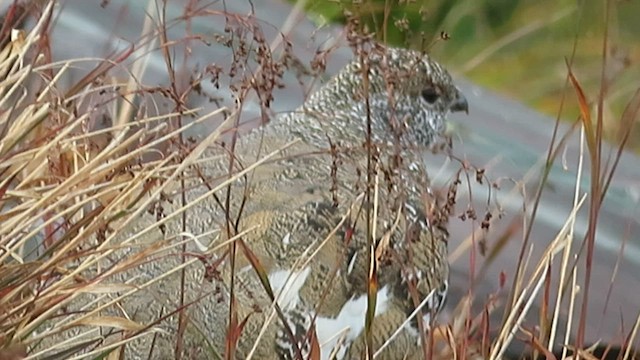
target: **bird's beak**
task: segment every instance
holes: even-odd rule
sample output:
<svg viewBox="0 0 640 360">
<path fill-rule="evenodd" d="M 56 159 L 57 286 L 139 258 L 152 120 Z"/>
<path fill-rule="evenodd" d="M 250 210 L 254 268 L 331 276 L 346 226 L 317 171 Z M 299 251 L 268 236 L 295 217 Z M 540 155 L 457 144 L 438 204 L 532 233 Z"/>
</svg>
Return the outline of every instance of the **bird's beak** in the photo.
<svg viewBox="0 0 640 360">
<path fill-rule="evenodd" d="M 450 106 L 450 111 L 453 112 L 464 111 L 467 115 L 469 111 L 468 108 L 468 104 L 467 100 L 462 93 L 458 90 L 456 93 L 456 97 L 455 98 L 452 102 Z"/>
</svg>

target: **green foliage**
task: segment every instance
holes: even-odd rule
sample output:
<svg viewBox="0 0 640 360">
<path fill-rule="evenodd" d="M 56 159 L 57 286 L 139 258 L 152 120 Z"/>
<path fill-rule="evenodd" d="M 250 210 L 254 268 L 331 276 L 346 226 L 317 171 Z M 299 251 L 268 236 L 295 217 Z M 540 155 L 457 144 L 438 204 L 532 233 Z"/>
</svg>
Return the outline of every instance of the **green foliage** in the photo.
<svg viewBox="0 0 640 360">
<path fill-rule="evenodd" d="M 375 31 L 379 40 L 398 45 L 409 44 L 415 44 L 418 38 L 438 36 L 443 29 L 456 35 L 451 38 L 463 41 L 473 41 L 478 29 L 489 29 L 491 33 L 508 26 L 514 14 L 525 2 L 516 0 L 455 1 L 441 0 L 437 1 L 395 0 L 366 0 L 362 1 L 344 0 L 335 1 L 327 0 L 308 1 L 307 10 L 323 22 L 345 23 L 346 19 L 345 13 L 353 14 L 370 30 Z"/>
<path fill-rule="evenodd" d="M 604 22 L 606 2 L 565 0 L 421 0 L 339 0 L 310 0 L 307 10 L 327 22 L 346 22 L 345 11 L 356 16 L 367 29 L 375 32 L 378 39 L 391 44 L 427 50 L 455 72 L 461 73 L 475 81 L 528 104 L 547 114 L 556 116 L 567 72 L 565 59 L 570 58 L 575 44 L 576 50 L 573 69 L 583 85 L 588 99 L 596 99 L 601 81 L 603 37 L 607 26 L 609 27 L 609 52 L 611 56 L 606 65 L 609 91 L 605 104 L 608 117 L 606 131 L 611 138 L 618 130 L 617 122 L 637 86 L 640 71 L 633 61 L 640 56 L 640 23 L 636 20 L 640 11 L 640 1 L 614 1 L 610 24 Z M 566 101 L 562 118 L 575 119 L 580 112 L 575 101 Z M 632 145 L 637 149 L 640 145 L 640 134 L 632 137 Z M 447 33 L 448 41 L 441 41 L 442 31 Z"/>
</svg>

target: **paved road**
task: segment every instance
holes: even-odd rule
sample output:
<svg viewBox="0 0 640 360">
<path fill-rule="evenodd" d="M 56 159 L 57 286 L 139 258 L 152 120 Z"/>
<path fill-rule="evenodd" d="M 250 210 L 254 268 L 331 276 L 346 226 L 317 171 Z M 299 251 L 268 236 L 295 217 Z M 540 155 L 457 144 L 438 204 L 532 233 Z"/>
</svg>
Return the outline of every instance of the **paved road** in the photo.
<svg viewBox="0 0 640 360">
<path fill-rule="evenodd" d="M 625 331 L 629 330 L 640 309 L 640 245 L 639 238 L 640 158 L 625 152 L 601 215 L 598 229 L 592 291 L 588 334 L 590 339 L 616 339 L 623 319 Z M 471 115 L 452 117 L 456 132 L 454 154 L 475 165 L 488 168 L 487 173 L 491 179 L 508 178 L 519 180 L 530 170 L 535 175 L 527 187 L 529 196 L 533 193 L 535 181 L 551 137 L 554 121 L 519 104 L 460 78 L 459 83 L 470 101 Z M 59 58 L 104 55 L 114 48 L 123 49 L 140 37 L 145 1 L 113 1 L 103 10 L 98 1 L 66 0 L 53 36 L 55 55 Z M 538 213 L 532 237 L 534 260 L 562 226 L 571 208 L 575 179 L 575 161 L 578 151 L 578 136 L 573 136 L 566 153 L 569 169 L 563 169 L 559 164 L 554 167 Z M 304 61 L 310 60 L 318 46 L 330 43 L 340 35 L 340 28 L 327 28 L 315 33 L 315 26 L 304 18 L 295 17 L 293 31 L 287 33 L 296 53 Z M 521 237 L 517 234 L 482 278 L 477 280 L 475 288 L 481 301 L 484 295 L 496 289 L 500 271 L 513 275 Z M 278 0 L 254 1 L 256 15 L 267 39 L 275 39 L 291 12 L 291 6 Z M 509 195 L 512 188 L 508 181 L 503 181 L 503 188 L 495 197 L 505 209 L 505 217 L 496 222 L 488 236 L 489 244 L 494 243 L 501 232 L 514 218 L 522 214 L 522 197 Z M 285 76 L 287 87 L 276 92 L 272 108 L 275 112 L 292 110 L 304 100 L 304 89 L 292 74 Z M 188 64 L 202 67 L 210 63 L 228 64 L 231 56 L 228 50 L 215 44 L 208 46 L 200 42 L 192 42 L 192 56 Z M 167 84 L 167 75 L 162 58 L 156 44 L 147 58 L 149 66 L 142 81 L 147 84 Z M 468 251 L 453 262 L 454 299 L 448 303 L 453 305 L 468 286 L 469 256 Z M 225 24 L 224 17 L 219 14 L 193 19 L 192 31 L 210 37 L 222 33 Z M 460 165 L 440 157 L 429 157 L 437 182 L 448 181 Z M 334 73 L 351 57 L 349 49 L 341 48 L 329 57 L 328 74 Z M 451 248 L 455 249 L 470 232 L 470 223 L 453 223 Z M 473 185 L 473 199 L 478 212 L 483 213 L 486 208 L 487 187 Z M 226 1 L 226 9 L 229 13 L 248 14 L 251 8 L 246 0 Z M 576 229 L 576 242 L 581 240 L 586 228 L 586 208 L 579 213 Z M 260 118 L 258 106 L 245 107 L 244 120 Z M 180 1 L 171 1 L 167 11 L 171 18 L 181 14 Z M 184 36 L 184 24 L 170 29 L 169 36 L 176 39 Z M 609 290 L 612 274 L 619 261 L 618 269 L 605 313 L 605 296 Z M 461 189 L 460 211 L 465 208 L 466 193 Z M 580 186 L 583 191 L 588 191 L 588 179 L 584 178 Z M 228 93 L 218 92 L 229 105 L 231 100 Z M 620 259 L 620 243 L 627 238 L 624 251 Z M 220 2 L 212 5 L 211 9 L 223 10 Z M 181 47 L 177 45 L 175 52 L 179 60 Z M 146 53 L 142 48 L 137 56 Z M 198 105 L 197 99 L 190 105 Z"/>
</svg>

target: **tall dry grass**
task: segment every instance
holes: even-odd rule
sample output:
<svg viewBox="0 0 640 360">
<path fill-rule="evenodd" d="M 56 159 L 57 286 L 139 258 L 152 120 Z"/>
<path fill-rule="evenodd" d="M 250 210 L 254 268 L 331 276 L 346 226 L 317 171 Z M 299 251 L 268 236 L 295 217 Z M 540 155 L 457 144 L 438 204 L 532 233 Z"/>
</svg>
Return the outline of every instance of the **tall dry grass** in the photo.
<svg viewBox="0 0 640 360">
<path fill-rule="evenodd" d="M 0 359 L 123 358 L 125 345 L 143 336 L 155 336 L 157 324 L 176 313 L 180 316 L 175 358 L 183 354 L 188 319 L 182 313 L 193 303 L 181 298 L 178 307 L 148 323 L 135 322 L 123 312 L 113 311 L 148 286 L 201 260 L 198 256 L 186 257 L 185 240 L 176 244 L 158 243 L 142 249 L 131 239 L 116 242 L 118 232 L 136 221 L 144 212 L 155 211 L 160 229 L 169 219 L 181 217 L 192 204 L 177 196 L 174 201 L 183 202 L 180 211 L 164 215 L 157 201 L 167 195 L 185 193 L 184 174 L 200 165 L 205 147 L 222 138 L 224 131 L 238 126 L 238 112 L 223 107 L 211 112 L 188 108 L 185 98 L 198 91 L 198 80 L 181 93 L 170 50 L 172 43 L 163 27 L 151 31 L 153 42 L 163 49 L 170 82 L 166 88 L 151 88 L 139 83 L 144 67 L 129 63 L 133 48 L 104 59 L 75 59 L 53 63 L 47 38 L 55 2 L 46 0 L 27 9 L 38 22 L 29 30 L 14 30 L 0 53 L 0 270 Z M 558 160 L 569 134 L 554 134 L 529 218 L 512 284 L 503 284 L 510 290 L 509 302 L 501 303 L 497 297 L 488 299 L 481 313 L 472 313 L 473 292 L 459 301 L 457 315 L 450 324 L 443 324 L 423 340 L 432 346 L 424 355 L 431 358 L 497 359 L 509 356 L 509 347 L 516 339 L 528 345 L 532 354 L 550 358 L 567 358 L 576 353 L 588 359 L 605 355 L 584 343 L 584 326 L 589 319 L 590 274 L 600 210 L 615 169 L 638 117 L 640 94 L 636 92 L 621 120 L 621 133 L 615 154 L 602 154 L 603 102 L 608 91 L 603 69 L 602 88 L 592 101 L 584 92 L 569 60 L 567 64 L 566 99 L 560 100 L 579 103 L 581 114 L 570 131 L 580 131 L 584 140 L 576 185 L 589 176 L 591 188 L 587 195 L 576 186 L 573 208 L 556 237 L 549 240 L 542 257 L 529 258 L 530 230 L 553 163 Z M 183 264 L 140 285 L 111 282 L 113 278 L 150 261 L 161 261 L 167 248 L 182 256 Z M 226 349 L 206 349 L 209 357 L 230 358 L 242 327 L 231 304 Z M 189 129 L 214 117 L 222 119 L 219 127 L 199 143 L 189 142 L 183 134 Z M 464 163 L 454 183 L 487 181 L 483 170 Z M 579 208 L 589 207 L 589 231 L 585 239 L 575 239 L 575 217 Z M 144 96 L 161 92 L 174 110 L 156 115 Z M 639 317 L 619 350 L 619 359 L 635 358 L 632 348 L 640 322 Z M 93 69 L 69 87 L 59 83 L 79 64 L 93 63 Z M 250 167 L 209 190 L 208 194 L 223 193 L 224 187 L 254 168 Z M 485 229 L 501 217 L 496 212 L 478 219 L 478 228 Z M 497 329 L 490 326 L 487 318 L 497 311 L 504 311 L 503 321 Z M 226 244 L 231 255 L 239 251 L 252 256 L 241 242 L 232 241 Z M 555 299 L 548 296 L 552 274 L 560 278 Z M 264 281 L 265 290 L 272 288 L 258 262 L 251 265 Z M 526 317 L 540 319 L 537 329 L 521 326 Z M 531 314 L 532 302 L 541 302 L 542 314 Z M 563 332 L 559 327 L 562 313 L 570 314 Z M 607 44 L 605 35 L 602 67 L 606 68 Z M 582 162 L 589 161 L 592 171 L 584 175 Z M 467 241 L 465 251 L 475 251 L 477 245 Z M 256 23 L 237 21 L 237 26 L 253 27 Z M 250 92 L 248 86 L 238 99 L 240 104 Z M 127 78 L 114 77 L 114 70 L 128 74 Z M 263 72 L 273 71 L 265 59 Z M 584 274 L 585 283 L 578 284 L 578 274 Z M 76 336 L 53 342 L 67 333 Z M 92 299 L 79 308 L 76 304 L 84 299 Z M 557 343 L 567 344 L 554 354 Z M 206 14 L 206 7 L 190 15 Z M 507 233 L 502 238 L 508 242 L 513 234 Z M 261 88 L 265 97 L 272 88 Z M 491 251 L 502 251 L 500 242 Z M 473 212 L 467 212 L 468 217 L 478 218 Z M 252 166 L 268 161 L 268 156 Z M 368 316 L 367 329 L 373 319 Z"/>
</svg>

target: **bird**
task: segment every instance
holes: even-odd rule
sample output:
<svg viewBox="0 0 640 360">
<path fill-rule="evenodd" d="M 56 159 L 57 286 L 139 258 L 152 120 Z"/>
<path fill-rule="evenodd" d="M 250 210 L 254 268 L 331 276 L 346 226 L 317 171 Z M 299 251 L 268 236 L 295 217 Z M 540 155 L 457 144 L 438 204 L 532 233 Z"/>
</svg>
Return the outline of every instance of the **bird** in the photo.
<svg viewBox="0 0 640 360">
<path fill-rule="evenodd" d="M 201 197 L 210 190 L 197 179 L 184 196 L 193 203 L 186 217 L 186 231 L 195 236 L 207 233 L 209 259 L 187 271 L 186 288 L 181 288 L 176 274 L 159 279 L 151 290 L 153 296 L 140 295 L 133 310 L 139 321 L 148 321 L 173 306 L 182 292 L 186 292 L 190 323 L 199 335 L 187 337 L 187 347 L 202 348 L 204 342 L 224 351 L 234 351 L 235 358 L 274 359 L 305 359 L 315 353 L 322 359 L 359 359 L 365 351 L 374 351 L 378 359 L 410 358 L 419 352 L 422 336 L 446 299 L 448 285 L 447 240 L 447 215 L 436 202 L 422 156 L 444 138 L 448 113 L 468 110 L 468 102 L 445 68 L 422 51 L 378 45 L 358 54 L 345 68 L 314 92 L 297 110 L 275 116 L 271 121 L 237 138 L 233 146 L 228 141 L 206 151 L 207 162 L 200 166 L 199 179 L 231 179 L 213 196 Z M 150 345 L 170 354 L 178 323 L 174 316 L 162 323 L 163 334 L 157 339 L 136 341 L 127 350 L 132 357 L 148 355 Z M 137 243 L 151 244 L 163 239 L 179 239 L 184 230 L 177 220 L 146 233 Z M 168 256 L 159 262 L 150 262 L 133 270 L 137 278 L 155 278 L 179 264 L 177 257 Z M 122 236 L 127 238 L 154 224 L 153 216 L 144 216 Z M 370 328 L 371 344 L 367 344 L 365 317 L 370 297 L 377 299 Z M 231 302 L 236 312 L 236 329 L 229 331 Z M 178 209 L 178 204 L 166 204 L 165 213 Z M 231 337 L 236 346 L 224 350 Z M 235 255 L 227 245 L 236 242 Z"/>
</svg>

